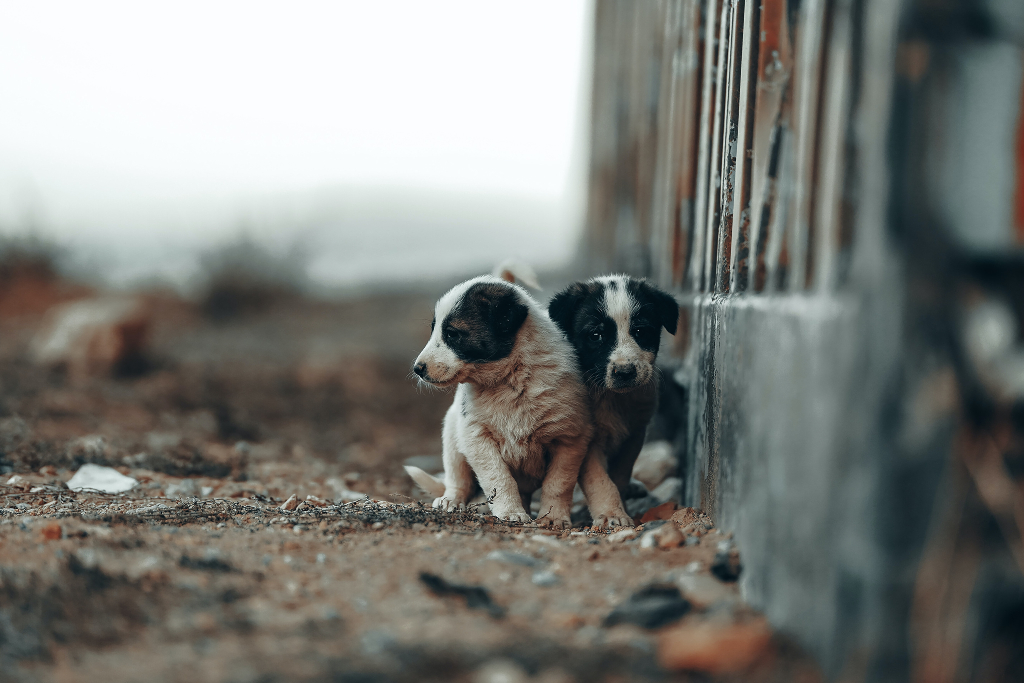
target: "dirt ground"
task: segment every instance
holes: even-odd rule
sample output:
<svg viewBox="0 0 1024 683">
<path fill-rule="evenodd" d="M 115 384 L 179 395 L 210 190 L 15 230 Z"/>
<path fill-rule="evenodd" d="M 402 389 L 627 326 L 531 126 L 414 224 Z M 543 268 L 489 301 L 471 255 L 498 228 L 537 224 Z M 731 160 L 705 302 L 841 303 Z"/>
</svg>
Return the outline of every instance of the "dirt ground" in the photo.
<svg viewBox="0 0 1024 683">
<path fill-rule="evenodd" d="M 288 301 L 258 315 L 214 324 L 188 303 L 163 294 L 147 298 L 155 326 L 146 363 L 123 376 L 78 378 L 30 363 L 27 348 L 42 319 L 32 311 L 0 319 L 0 680 L 29 681 L 522 681 L 821 681 L 812 661 L 740 602 L 735 582 L 720 581 L 710 571 L 729 538 L 703 527 L 678 548 L 642 547 L 643 533 L 674 522 L 661 520 L 612 536 L 581 526 L 560 533 L 499 523 L 479 510 L 453 515 L 432 512 L 400 468 L 406 458 L 440 453 L 440 420 L 451 396 L 416 390 L 407 367 L 428 333 L 434 293 L 370 297 L 335 303 Z M 140 482 L 126 494 L 73 493 L 63 484 L 86 462 L 115 468 Z"/>
</svg>

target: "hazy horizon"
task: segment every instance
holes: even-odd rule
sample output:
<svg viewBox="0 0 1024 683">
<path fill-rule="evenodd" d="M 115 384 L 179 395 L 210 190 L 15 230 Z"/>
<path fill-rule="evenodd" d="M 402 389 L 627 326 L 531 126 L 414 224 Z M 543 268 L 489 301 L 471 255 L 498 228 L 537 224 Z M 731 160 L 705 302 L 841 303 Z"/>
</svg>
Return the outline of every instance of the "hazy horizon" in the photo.
<svg viewBox="0 0 1024 683">
<path fill-rule="evenodd" d="M 271 250 L 304 248 L 313 282 L 328 289 L 395 280 L 418 280 L 483 269 L 508 256 L 518 256 L 542 269 L 567 262 L 575 249 L 583 211 L 589 78 L 590 5 L 582 0 L 553 6 L 538 2 L 508 7 L 451 2 L 425 7 L 416 3 L 389 4 L 388 8 L 351 3 L 292 6 L 237 3 L 185 3 L 163 8 L 120 2 L 5 6 L 0 14 L 0 232 L 17 234 L 32 231 L 65 247 L 116 286 L 157 279 L 185 288 L 194 275 L 197 255 L 245 235 Z"/>
</svg>

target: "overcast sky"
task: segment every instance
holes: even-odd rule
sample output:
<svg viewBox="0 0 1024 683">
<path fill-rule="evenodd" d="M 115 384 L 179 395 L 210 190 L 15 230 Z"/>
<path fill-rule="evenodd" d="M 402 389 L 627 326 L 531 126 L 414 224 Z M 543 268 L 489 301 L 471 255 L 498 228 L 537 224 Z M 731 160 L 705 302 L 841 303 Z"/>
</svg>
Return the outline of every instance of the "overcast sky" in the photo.
<svg viewBox="0 0 1024 683">
<path fill-rule="evenodd" d="M 505 210 L 511 198 L 525 207 L 524 220 L 545 225 L 537 253 L 566 259 L 573 244 L 582 185 L 588 75 L 590 10 L 586 2 L 287 2 L 1 2 L 0 9 L 0 225 L 9 230 L 34 221 L 45 233 L 85 249 L 116 245 L 119 261 L 166 249 L 180 251 L 230 237 L 243 222 L 270 240 L 289 241 L 291 232 L 319 231 L 322 244 L 345 247 L 345 233 L 361 227 L 323 208 L 324 196 L 350 195 L 353 188 L 384 188 L 382 203 L 404 204 L 414 218 L 424 193 L 451 198 L 434 207 L 435 218 L 453 210 L 459 222 L 459 196 L 491 197 Z M 487 209 L 475 202 L 459 235 L 487 218 Z M 373 224 L 373 210 L 363 206 L 361 224 Z M 514 230 L 514 215 L 494 230 Z M 485 259 L 487 246 L 478 244 L 475 259 Z"/>
</svg>

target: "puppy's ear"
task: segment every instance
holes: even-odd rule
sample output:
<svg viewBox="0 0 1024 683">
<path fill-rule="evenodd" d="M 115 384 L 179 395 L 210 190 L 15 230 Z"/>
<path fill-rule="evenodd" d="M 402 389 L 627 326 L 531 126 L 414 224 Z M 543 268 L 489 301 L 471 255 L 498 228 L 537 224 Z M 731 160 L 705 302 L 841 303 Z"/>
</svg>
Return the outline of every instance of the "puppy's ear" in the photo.
<svg viewBox="0 0 1024 683">
<path fill-rule="evenodd" d="M 507 295 L 502 296 L 493 302 L 492 317 L 497 329 L 504 334 L 512 334 L 518 331 L 528 315 L 528 307 L 518 300 L 517 296 L 511 292 Z"/>
<path fill-rule="evenodd" d="M 571 335 L 573 322 L 580 305 L 590 292 L 584 283 L 575 282 L 554 296 L 550 302 L 548 308 L 549 316 L 565 334 Z"/>
<path fill-rule="evenodd" d="M 656 310 L 663 326 L 669 333 L 675 335 L 677 328 L 679 313 L 679 306 L 675 299 L 671 295 L 648 283 L 642 282 L 641 288 L 645 297 L 652 303 Z"/>
</svg>

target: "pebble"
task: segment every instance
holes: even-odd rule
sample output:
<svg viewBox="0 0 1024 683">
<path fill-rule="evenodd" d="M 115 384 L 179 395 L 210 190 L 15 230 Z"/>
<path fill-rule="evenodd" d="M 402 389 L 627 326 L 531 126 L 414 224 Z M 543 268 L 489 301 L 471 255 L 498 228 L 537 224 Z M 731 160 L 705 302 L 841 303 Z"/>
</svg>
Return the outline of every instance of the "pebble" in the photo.
<svg viewBox="0 0 1024 683">
<path fill-rule="evenodd" d="M 279 509 L 283 511 L 292 511 L 296 509 L 299 503 L 298 502 L 297 496 L 293 494 L 281 505 Z"/>
<path fill-rule="evenodd" d="M 708 623 L 679 625 L 663 634 L 658 646 L 658 661 L 666 669 L 676 671 L 683 670 L 700 672 L 715 676 L 719 676 L 742 673 L 769 653 L 772 633 L 762 619 L 743 623 L 720 624 Z"/>
<path fill-rule="evenodd" d="M 691 604 L 681 594 L 678 588 L 673 585 L 656 584 L 639 590 L 618 606 L 607 616 L 604 622 L 605 627 L 625 623 L 632 624 L 648 629 L 658 628 L 678 620 L 691 610 Z"/>
<path fill-rule="evenodd" d="M 674 524 L 669 523 L 663 525 L 652 531 L 647 532 L 641 540 L 640 548 L 674 548 L 680 546 L 685 542 L 685 538 Z"/>
<path fill-rule="evenodd" d="M 63 537 L 63 530 L 60 524 L 56 523 L 52 523 L 42 528 L 41 533 L 43 538 L 48 541 L 59 540 Z"/>
<path fill-rule="evenodd" d="M 87 489 L 110 493 L 120 493 L 128 491 L 138 485 L 138 481 L 133 478 L 125 476 L 112 468 L 89 463 L 82 466 L 67 483 L 68 488 L 75 492 Z"/>
<path fill-rule="evenodd" d="M 724 582 L 735 582 L 739 577 L 742 570 L 742 565 L 740 561 L 739 553 L 731 541 L 723 541 L 719 543 L 716 555 L 710 569 L 713 574 Z"/>
<path fill-rule="evenodd" d="M 553 572 L 549 570 L 541 570 L 533 573 L 531 580 L 534 585 L 541 587 L 551 587 L 559 584 L 561 579 Z"/>
<path fill-rule="evenodd" d="M 739 600 L 738 595 L 725 584 L 708 575 L 702 574 L 681 574 L 675 578 L 675 583 L 681 590 L 689 601 L 699 610 L 705 610 L 719 603 L 735 604 Z"/>
<path fill-rule="evenodd" d="M 638 533 L 633 529 L 625 529 L 608 534 L 606 538 L 608 542 L 618 543 L 635 538 Z"/>
<path fill-rule="evenodd" d="M 527 567 L 536 567 L 543 566 L 545 562 L 531 556 L 519 553 L 501 550 L 494 550 L 487 554 L 486 559 L 500 562 L 505 564 L 522 566 Z"/>
<path fill-rule="evenodd" d="M 525 671 L 512 661 L 500 659 L 491 661 L 486 663 L 474 673 L 472 679 L 473 683 L 526 683 L 529 679 Z"/>
</svg>

